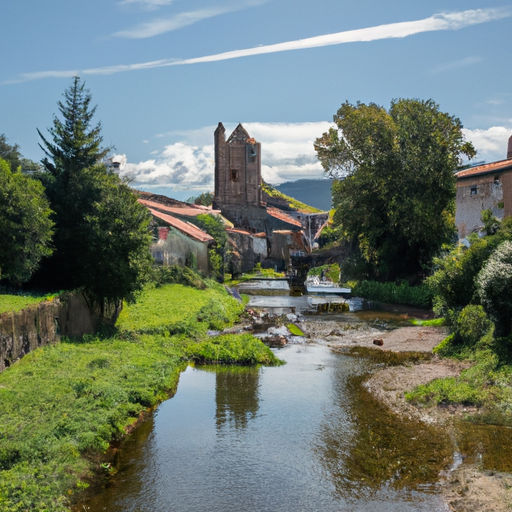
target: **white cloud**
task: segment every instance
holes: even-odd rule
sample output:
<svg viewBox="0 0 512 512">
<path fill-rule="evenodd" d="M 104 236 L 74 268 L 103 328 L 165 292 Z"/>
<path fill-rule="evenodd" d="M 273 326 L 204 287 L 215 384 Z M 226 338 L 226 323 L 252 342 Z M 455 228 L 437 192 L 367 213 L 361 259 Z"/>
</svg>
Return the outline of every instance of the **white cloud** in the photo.
<svg viewBox="0 0 512 512">
<path fill-rule="evenodd" d="M 445 30 L 456 30 L 473 25 L 496 20 L 511 16 L 510 10 L 500 9 L 478 9 L 452 13 L 444 13 L 420 20 L 408 22 L 402 22 L 342 32 L 282 43 L 241 50 L 232 51 L 214 55 L 173 62 L 171 65 L 211 62 L 263 54 L 341 44 L 355 42 L 366 42 L 394 38 L 402 38 L 420 33 Z"/>
<path fill-rule="evenodd" d="M 483 59 L 477 56 L 472 56 L 460 60 L 442 65 L 436 68 L 433 72 L 435 73 L 439 73 L 451 70 L 451 69 L 455 69 L 473 65 L 480 63 Z"/>
<path fill-rule="evenodd" d="M 456 30 L 473 25 L 501 19 L 512 16 L 512 11 L 508 9 L 499 9 L 489 8 L 450 13 L 442 13 L 420 20 L 408 22 L 402 22 L 341 32 L 282 43 L 242 50 L 238 50 L 196 58 L 182 60 L 168 59 L 125 65 L 117 65 L 83 70 L 83 75 L 109 74 L 121 72 L 170 66 L 194 64 L 219 61 L 264 54 L 357 42 L 365 42 L 395 38 L 402 38 L 416 34 L 435 31 L 450 30 Z M 19 79 L 3 82 L 3 84 L 32 80 L 47 77 L 72 76 L 78 72 L 62 71 L 48 71 L 44 72 L 23 74 Z"/>
<path fill-rule="evenodd" d="M 139 188 L 161 186 L 186 189 L 213 189 L 214 171 L 214 158 L 213 133 L 216 127 L 210 126 L 178 134 L 181 141 L 167 145 L 159 156 L 137 164 L 128 162 L 126 155 L 116 155 L 116 160 L 121 162 L 120 175 L 133 180 L 133 185 Z M 262 144 L 262 178 L 273 184 L 277 184 L 302 178 L 322 178 L 323 171 L 313 148 L 313 141 L 332 125 L 326 122 L 288 124 L 244 123 L 246 130 Z M 231 123 L 225 123 L 228 136 L 236 125 Z M 208 137 L 206 144 L 206 133 Z M 173 136 L 177 136 L 176 131 Z"/>
<path fill-rule="evenodd" d="M 168 5 L 174 2 L 176 0 L 122 0 L 121 2 L 117 2 L 121 5 L 126 4 L 140 4 L 144 8 L 148 10 L 153 10 L 157 9 L 161 6 Z"/>
<path fill-rule="evenodd" d="M 230 12 L 238 9 L 220 8 L 217 7 L 195 11 L 180 13 L 173 17 L 164 19 L 159 19 L 149 22 L 140 24 L 133 28 L 126 30 L 120 31 L 114 34 L 114 36 L 135 39 L 139 39 L 152 37 L 190 25 L 202 20 Z"/>
<path fill-rule="evenodd" d="M 508 142 L 509 137 L 512 136 L 512 120 L 508 127 L 502 126 L 494 126 L 488 129 L 475 129 L 473 130 L 465 128 L 463 130 L 467 140 L 471 141 L 475 147 L 478 153 L 474 160 L 478 162 L 484 160 L 488 162 L 496 161 L 506 159 Z"/>
<path fill-rule="evenodd" d="M 115 159 L 121 163 L 120 175 L 133 179 L 133 185 L 139 188 L 169 187 L 175 190 L 183 189 L 192 190 L 213 190 L 214 170 L 214 157 L 213 134 L 216 126 L 208 126 L 195 130 L 159 134 L 160 138 L 169 137 L 180 141 L 166 145 L 164 150 L 145 162 L 130 163 L 126 155 L 116 155 Z M 291 123 L 243 123 L 248 133 L 262 144 L 262 177 L 268 182 L 274 184 L 305 178 L 322 178 L 324 174 L 313 147 L 314 140 L 331 127 L 333 123 L 325 122 Z M 472 141 L 478 151 L 475 161 L 484 160 L 488 162 L 506 158 L 508 138 L 512 135 L 512 120 L 509 127 L 497 126 L 485 130 L 479 129 L 463 129 L 466 139 Z M 224 123 L 227 136 L 235 129 L 237 123 Z"/>
<path fill-rule="evenodd" d="M 168 18 L 161 18 L 148 22 L 140 24 L 130 29 L 119 31 L 113 35 L 126 38 L 139 39 L 153 37 L 167 32 L 176 30 L 193 24 L 202 20 L 228 13 L 238 11 L 248 7 L 257 6 L 266 3 L 271 0 L 244 0 L 232 5 L 219 6 L 192 11 L 180 13 Z"/>
</svg>

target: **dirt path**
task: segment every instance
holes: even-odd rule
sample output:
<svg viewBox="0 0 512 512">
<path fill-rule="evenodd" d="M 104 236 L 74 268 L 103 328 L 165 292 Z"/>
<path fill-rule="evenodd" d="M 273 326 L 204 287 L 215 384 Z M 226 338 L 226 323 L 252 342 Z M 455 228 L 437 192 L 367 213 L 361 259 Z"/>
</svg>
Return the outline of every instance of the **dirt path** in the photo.
<svg viewBox="0 0 512 512">
<path fill-rule="evenodd" d="M 307 319 L 301 324 L 301 328 L 307 333 L 312 341 L 322 341 L 335 350 L 350 347 L 362 346 L 398 352 L 430 352 L 447 334 L 445 328 L 433 327 L 402 327 L 391 331 L 375 323 L 362 327 L 360 319 L 355 318 L 342 321 Z M 467 365 L 454 361 L 444 360 L 434 357 L 430 362 L 407 366 L 387 367 L 373 374 L 365 384 L 375 397 L 389 407 L 394 413 L 431 424 L 435 423 L 449 429 L 450 421 L 454 416 L 470 412 L 467 408 L 461 407 L 439 408 L 419 408 L 407 403 L 403 393 L 437 378 L 457 376 Z M 512 475 L 481 470 L 477 465 L 461 464 L 441 475 L 441 487 L 444 498 L 451 511 L 458 512 L 499 512 L 512 511 Z M 382 346 L 375 345 L 373 340 L 382 340 Z"/>
</svg>

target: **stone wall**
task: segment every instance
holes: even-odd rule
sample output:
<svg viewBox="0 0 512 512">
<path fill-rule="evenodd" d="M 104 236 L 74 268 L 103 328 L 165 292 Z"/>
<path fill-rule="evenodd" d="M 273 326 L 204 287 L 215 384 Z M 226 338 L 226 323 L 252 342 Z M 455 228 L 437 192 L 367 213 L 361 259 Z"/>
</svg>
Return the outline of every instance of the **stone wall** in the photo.
<svg viewBox="0 0 512 512">
<path fill-rule="evenodd" d="M 86 302 L 81 294 L 69 294 L 55 300 L 41 303 L 18 312 L 7 312 L 0 314 L 0 372 L 14 363 L 30 352 L 40 347 L 60 341 L 61 335 L 72 337 L 95 333 L 99 325 L 99 311 L 91 312 Z M 107 322 L 114 324 L 121 308 L 113 308 L 105 313 Z"/>
<path fill-rule="evenodd" d="M 506 188 L 508 183 L 503 184 L 503 177 L 499 175 L 478 175 L 474 177 L 458 180 L 457 184 L 456 203 L 456 216 L 455 221 L 459 234 L 459 238 L 463 238 L 471 233 L 479 230 L 483 225 L 481 218 L 482 211 L 490 209 L 495 217 L 499 219 L 503 218 L 505 213 L 504 204 L 504 184 Z"/>
</svg>

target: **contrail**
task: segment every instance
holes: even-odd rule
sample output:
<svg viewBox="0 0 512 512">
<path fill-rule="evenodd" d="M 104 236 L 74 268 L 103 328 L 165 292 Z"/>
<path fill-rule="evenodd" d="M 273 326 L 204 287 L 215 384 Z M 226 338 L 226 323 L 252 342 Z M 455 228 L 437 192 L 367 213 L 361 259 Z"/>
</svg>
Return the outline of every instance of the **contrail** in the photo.
<svg viewBox="0 0 512 512">
<path fill-rule="evenodd" d="M 122 72 L 163 67 L 213 62 L 265 54 L 335 45 L 347 43 L 372 41 L 396 38 L 402 38 L 421 33 L 438 31 L 455 30 L 478 24 L 499 20 L 511 16 L 512 12 L 508 9 L 489 8 L 485 9 L 468 10 L 454 13 L 442 13 L 420 20 L 394 23 L 318 36 L 292 41 L 246 49 L 230 51 L 218 54 L 182 60 L 178 59 L 165 59 L 141 63 L 122 65 L 117 65 L 87 69 L 81 72 L 75 71 L 46 71 L 22 74 L 18 79 L 2 82 L 2 84 L 17 83 L 51 77 L 71 77 L 78 74 L 91 75 L 112 74 Z"/>
</svg>

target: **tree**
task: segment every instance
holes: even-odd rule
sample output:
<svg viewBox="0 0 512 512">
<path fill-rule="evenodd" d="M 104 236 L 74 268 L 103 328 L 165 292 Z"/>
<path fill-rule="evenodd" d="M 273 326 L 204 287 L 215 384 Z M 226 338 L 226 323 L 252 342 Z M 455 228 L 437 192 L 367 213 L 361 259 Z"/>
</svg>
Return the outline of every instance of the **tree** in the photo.
<svg viewBox="0 0 512 512">
<path fill-rule="evenodd" d="M 106 304 L 119 305 L 123 299 L 133 301 L 136 293 L 142 289 L 152 262 L 149 248 L 151 241 L 149 226 L 151 218 L 147 210 L 137 200 L 135 195 L 126 183 L 122 182 L 116 174 L 105 172 L 104 166 L 100 166 L 92 171 L 95 176 L 97 191 L 97 198 L 88 210 L 81 227 L 82 241 L 81 245 L 83 253 L 80 258 L 77 277 L 77 281 L 84 289 L 85 295 L 91 302 L 100 307 L 102 314 Z"/>
<path fill-rule="evenodd" d="M 464 140 L 460 120 L 440 111 L 438 105 L 431 100 L 400 99 L 392 102 L 389 111 L 373 103 L 353 105 L 345 101 L 334 117 L 335 127 L 315 140 L 315 149 L 325 171 L 336 180 L 333 185 L 334 222 L 346 238 L 357 246 L 364 265 L 364 272 L 370 277 L 388 280 L 415 275 L 423 271 L 443 244 L 451 239 L 454 233 L 455 183 L 453 172 L 461 163 L 461 154 L 472 158 L 476 153 L 472 145 Z"/>
<path fill-rule="evenodd" d="M 65 102 L 57 102 L 64 121 L 54 116 L 53 127 L 48 130 L 51 136 L 51 143 L 37 130 L 42 140 L 41 147 L 46 155 L 42 161 L 43 170 L 38 177 L 42 182 L 54 213 L 55 229 L 54 241 L 55 251 L 52 258 L 43 262 L 43 267 L 36 277 L 39 284 L 61 289 L 73 289 L 82 286 L 80 271 L 82 266 L 84 230 L 84 220 L 93 205 L 100 197 L 100 187 L 96 186 L 105 172 L 95 165 L 107 156 L 109 149 L 102 148 L 101 125 L 90 127 L 96 108 L 90 108 L 91 98 L 90 94 L 78 77 L 74 77 L 71 85 L 64 93 Z"/>
<path fill-rule="evenodd" d="M 28 174 L 36 172 L 40 170 L 39 164 L 23 157 L 17 144 L 12 145 L 8 143 L 5 134 L 0 134 L 0 157 L 9 164 L 12 172 L 17 171 L 20 167 L 22 172 Z"/>
<path fill-rule="evenodd" d="M 112 148 L 102 148 L 101 123 L 90 126 L 97 107 L 90 108 L 92 97 L 89 90 L 85 89 L 85 83 L 81 83 L 80 78 L 75 76 L 71 85 L 64 93 L 65 103 L 58 101 L 58 106 L 63 118 L 63 122 L 54 115 L 53 127 L 48 129 L 53 142 L 48 141 L 39 130 L 37 130 L 42 140 L 41 148 L 47 156 L 41 161 L 48 174 L 46 178 L 52 178 L 65 193 L 72 175 L 78 173 L 83 169 L 93 166 L 108 155 Z"/>
<path fill-rule="evenodd" d="M 149 246 L 152 241 L 148 229 L 150 216 L 146 209 L 139 204 L 127 184 L 105 165 L 104 160 L 110 149 L 102 147 L 101 124 L 90 127 L 96 108 L 90 108 L 91 95 L 76 76 L 70 88 L 64 92 L 65 101 L 58 103 L 63 122 L 55 116 L 51 130 L 52 143 L 45 139 L 39 131 L 46 156 L 42 162 L 45 170 L 40 175 L 55 214 L 56 230 L 54 241 L 56 250 L 52 258 L 46 261 L 38 277 L 54 288 L 69 289 L 83 289 L 84 294 L 91 304 L 99 305 L 103 311 L 105 304 L 118 304 L 122 298 L 131 299 L 141 287 L 150 264 Z"/>
<path fill-rule="evenodd" d="M 52 250 L 50 245 L 53 223 L 50 219 L 50 209 L 43 188 L 39 182 L 23 174 L 19 170 L 12 172 L 8 162 L 0 158 L 0 278 L 5 279 L 14 284 L 27 281 L 37 268 L 42 257 L 51 255 Z"/>
</svg>

